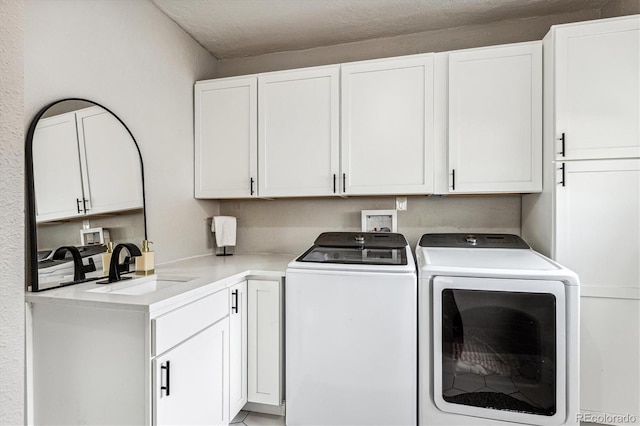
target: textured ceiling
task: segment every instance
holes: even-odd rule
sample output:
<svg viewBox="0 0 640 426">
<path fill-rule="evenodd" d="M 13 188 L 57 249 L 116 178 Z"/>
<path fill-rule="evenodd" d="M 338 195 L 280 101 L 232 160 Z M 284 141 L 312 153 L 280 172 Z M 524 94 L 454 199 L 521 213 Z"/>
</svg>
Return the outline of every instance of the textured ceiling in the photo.
<svg viewBox="0 0 640 426">
<path fill-rule="evenodd" d="M 601 9 L 609 0 L 152 0 L 153 3 L 217 58 L 225 59 L 250 56 L 281 51 L 297 50 L 376 38 L 501 21 L 587 10 Z"/>
</svg>

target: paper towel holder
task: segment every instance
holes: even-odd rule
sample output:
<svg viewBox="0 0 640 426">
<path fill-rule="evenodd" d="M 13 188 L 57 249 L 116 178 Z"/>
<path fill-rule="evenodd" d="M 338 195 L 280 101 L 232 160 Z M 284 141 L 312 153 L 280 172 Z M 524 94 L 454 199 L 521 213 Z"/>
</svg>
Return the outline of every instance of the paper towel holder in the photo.
<svg viewBox="0 0 640 426">
<path fill-rule="evenodd" d="M 223 252 L 221 253 L 217 253 L 216 256 L 230 256 L 234 254 L 232 253 L 227 253 L 226 249 L 227 247 L 228 246 L 223 246 Z"/>
</svg>

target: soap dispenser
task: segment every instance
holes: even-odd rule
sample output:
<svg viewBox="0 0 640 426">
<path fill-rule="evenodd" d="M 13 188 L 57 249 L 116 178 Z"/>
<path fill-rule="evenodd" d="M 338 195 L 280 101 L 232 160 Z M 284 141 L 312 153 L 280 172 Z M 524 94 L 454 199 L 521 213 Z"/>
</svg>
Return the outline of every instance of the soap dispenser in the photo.
<svg viewBox="0 0 640 426">
<path fill-rule="evenodd" d="M 110 264 L 113 251 L 114 247 L 114 243 L 110 241 L 105 244 L 107 248 L 106 252 L 102 254 L 102 260 L 103 276 L 108 276 L 109 274 Z"/>
<path fill-rule="evenodd" d="M 142 246 L 141 255 L 135 258 L 136 268 L 136 275 L 150 275 L 154 273 L 154 252 L 149 249 L 149 244 L 153 243 L 147 240 L 146 240 L 142 240 Z"/>
</svg>

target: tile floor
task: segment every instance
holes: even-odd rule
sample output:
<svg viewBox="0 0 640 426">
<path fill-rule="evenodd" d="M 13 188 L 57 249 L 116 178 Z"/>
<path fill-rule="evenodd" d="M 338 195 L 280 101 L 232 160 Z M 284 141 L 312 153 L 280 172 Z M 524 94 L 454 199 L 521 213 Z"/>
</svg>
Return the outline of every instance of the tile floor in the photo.
<svg viewBox="0 0 640 426">
<path fill-rule="evenodd" d="M 285 426 L 285 418 L 281 416 L 252 412 L 241 410 L 238 414 L 230 423 L 231 425 L 258 426 Z"/>
</svg>

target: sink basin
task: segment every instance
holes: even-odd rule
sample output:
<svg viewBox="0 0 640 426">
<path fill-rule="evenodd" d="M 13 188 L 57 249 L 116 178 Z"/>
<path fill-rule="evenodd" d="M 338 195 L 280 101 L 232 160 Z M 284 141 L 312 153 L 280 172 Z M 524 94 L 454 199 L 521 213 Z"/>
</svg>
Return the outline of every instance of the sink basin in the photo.
<svg viewBox="0 0 640 426">
<path fill-rule="evenodd" d="M 88 290 L 86 292 L 97 293 L 111 294 L 134 295 L 141 295 L 146 294 L 167 288 L 177 284 L 187 282 L 196 279 L 191 277 L 161 276 L 152 275 L 152 276 L 128 280 L 125 280 L 110 284 L 99 284 L 98 287 Z"/>
</svg>

